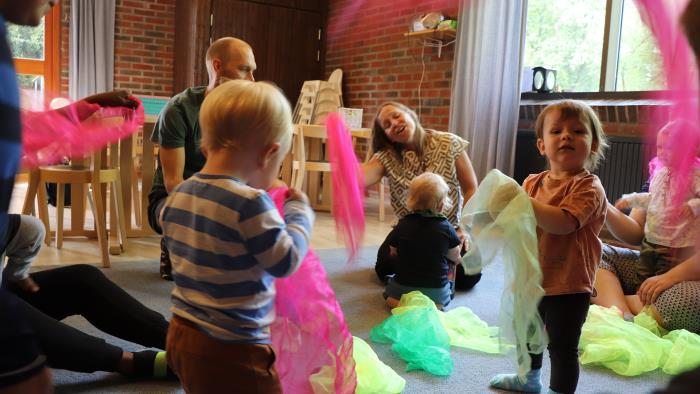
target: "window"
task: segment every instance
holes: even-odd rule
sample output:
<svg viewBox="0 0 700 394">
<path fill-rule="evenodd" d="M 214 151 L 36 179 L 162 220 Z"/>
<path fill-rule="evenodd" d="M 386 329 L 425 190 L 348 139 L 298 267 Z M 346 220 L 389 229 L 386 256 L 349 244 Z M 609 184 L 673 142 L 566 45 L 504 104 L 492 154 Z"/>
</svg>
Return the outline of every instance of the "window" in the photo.
<svg viewBox="0 0 700 394">
<path fill-rule="evenodd" d="M 633 0 L 528 0 L 526 43 L 524 63 L 527 67 L 543 66 L 557 71 L 557 90 L 572 92 L 621 91 L 659 90 L 664 88 L 661 59 L 653 36 L 642 20 Z"/>
<path fill-rule="evenodd" d="M 653 35 L 641 19 L 639 12 L 634 1 L 624 1 L 616 79 L 613 90 L 622 91 L 635 91 L 658 90 L 665 88 L 663 69 L 661 62 L 661 55 Z"/>
<path fill-rule="evenodd" d="M 60 10 L 58 6 L 54 6 L 37 27 L 18 26 L 8 23 L 8 35 L 9 41 L 15 61 L 15 65 L 18 76 L 18 81 L 22 94 L 22 107 L 42 110 L 46 91 L 53 95 L 57 95 L 59 88 L 59 48 L 60 26 Z"/>
</svg>

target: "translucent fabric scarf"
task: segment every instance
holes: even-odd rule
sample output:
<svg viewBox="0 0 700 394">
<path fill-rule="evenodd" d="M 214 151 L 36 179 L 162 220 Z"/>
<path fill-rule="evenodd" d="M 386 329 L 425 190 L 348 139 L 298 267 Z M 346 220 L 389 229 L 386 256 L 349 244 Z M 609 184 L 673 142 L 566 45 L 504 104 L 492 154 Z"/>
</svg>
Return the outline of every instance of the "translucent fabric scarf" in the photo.
<svg viewBox="0 0 700 394">
<path fill-rule="evenodd" d="M 635 317 L 633 323 L 623 319 L 619 310 L 615 307 L 605 308 L 595 305 L 591 305 L 583 328 L 579 346 L 580 350 L 580 361 L 582 365 L 602 366 L 624 376 L 636 376 L 659 369 L 668 374 L 675 375 L 700 366 L 700 336 L 684 329 L 674 330 L 669 332 L 662 328 L 645 309 Z"/>
<path fill-rule="evenodd" d="M 23 147 L 22 166 L 33 167 L 44 164 L 54 164 L 60 162 L 63 157 L 83 157 L 109 144 L 113 143 L 134 133 L 144 123 L 144 111 L 141 103 L 136 97 L 129 97 L 138 103 L 137 109 L 122 107 L 102 107 L 97 104 L 91 104 L 84 101 L 78 101 L 60 109 L 42 112 L 22 111 L 23 137 Z"/>
<path fill-rule="evenodd" d="M 691 184 L 691 173 L 698 160 L 697 156 L 700 139 L 698 96 L 698 70 L 685 35 L 679 22 L 680 16 L 687 4 L 687 0 L 662 1 L 656 0 L 636 0 L 640 15 L 655 37 L 662 59 L 667 91 L 649 94 L 653 98 L 662 98 L 671 102 L 671 120 L 681 120 L 681 127 L 670 146 L 672 160 L 670 165 L 675 175 L 672 180 L 673 200 L 677 205 L 684 199 L 684 192 Z M 665 124 L 667 120 L 654 118 L 648 130 L 648 138 L 652 141 L 656 134 Z M 650 171 L 656 170 L 650 165 Z"/>
<path fill-rule="evenodd" d="M 466 228 L 470 228 L 473 239 L 468 252 L 461 261 L 467 275 L 481 272 L 482 266 L 501 261 L 504 266 L 505 286 L 501 299 L 499 322 L 499 335 L 504 346 L 515 343 L 515 356 L 520 377 L 530 370 L 530 353 L 542 353 L 547 342 L 543 323 L 538 312 L 538 305 L 545 292 L 541 287 L 542 275 L 538 257 L 537 223 L 528 194 L 513 180 L 496 169 L 489 172 L 463 210 L 462 223 Z"/>
<path fill-rule="evenodd" d="M 498 335 L 499 331 L 496 327 L 490 327 L 480 319 L 467 307 L 458 307 L 445 312 L 438 310 L 434 302 L 419 291 L 413 291 L 402 295 L 398 306 L 391 311 L 392 315 L 371 330 L 370 339 L 378 343 L 392 343 L 392 350 L 407 362 L 406 371 L 420 369 L 438 376 L 449 376 L 453 370 L 453 363 L 449 347 L 454 346 L 494 354 L 502 353 L 514 347 L 502 342 Z M 358 383 L 361 377 L 358 371 Z"/>
<path fill-rule="evenodd" d="M 349 260 L 353 259 L 358 250 L 364 234 L 365 228 L 364 201 L 364 182 L 357 157 L 355 153 L 350 134 L 341 115 L 337 113 L 332 113 L 327 116 L 326 123 L 328 139 L 328 150 L 332 173 L 332 213 L 335 219 L 337 233 L 344 241 L 349 251 Z"/>
<path fill-rule="evenodd" d="M 276 317 L 271 327 L 272 345 L 277 355 L 276 367 L 285 393 L 354 393 L 356 385 L 355 366 L 353 359 L 353 340 L 344 319 L 343 313 L 329 282 L 324 268 L 314 251 L 310 248 L 298 271 L 286 278 L 275 280 L 276 294 L 275 303 Z M 281 213 L 287 190 L 280 188 L 268 191 Z"/>
</svg>

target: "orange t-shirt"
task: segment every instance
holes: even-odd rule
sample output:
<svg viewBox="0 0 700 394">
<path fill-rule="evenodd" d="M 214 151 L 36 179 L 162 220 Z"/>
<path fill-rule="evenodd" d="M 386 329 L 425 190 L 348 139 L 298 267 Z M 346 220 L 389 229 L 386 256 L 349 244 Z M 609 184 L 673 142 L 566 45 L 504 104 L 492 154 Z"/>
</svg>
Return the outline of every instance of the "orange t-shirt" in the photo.
<svg viewBox="0 0 700 394">
<path fill-rule="evenodd" d="M 539 259 L 543 275 L 543 287 L 546 295 L 554 295 L 592 292 L 596 268 L 601 258 L 602 245 L 598 235 L 605 221 L 607 202 L 604 189 L 598 177 L 585 170 L 569 179 L 551 179 L 548 171 L 531 175 L 523 182 L 523 187 L 529 196 L 543 203 L 558 207 L 572 215 L 578 222 L 577 231 L 563 235 L 557 235 L 545 232 L 539 227 L 537 228 Z"/>
</svg>

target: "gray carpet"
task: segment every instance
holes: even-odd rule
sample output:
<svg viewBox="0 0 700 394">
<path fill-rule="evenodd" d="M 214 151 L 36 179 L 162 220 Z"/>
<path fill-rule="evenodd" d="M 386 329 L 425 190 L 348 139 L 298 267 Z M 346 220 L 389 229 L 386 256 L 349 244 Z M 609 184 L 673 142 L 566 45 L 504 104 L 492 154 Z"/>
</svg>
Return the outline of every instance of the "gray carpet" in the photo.
<svg viewBox="0 0 700 394">
<path fill-rule="evenodd" d="M 488 381 L 495 374 L 514 370 L 515 366 L 503 356 L 490 355 L 453 347 L 454 372 L 450 377 L 436 377 L 421 371 L 404 372 L 405 363 L 392 352 L 389 345 L 373 344 L 368 339 L 371 328 L 390 315 L 381 297 L 382 287 L 376 279 L 373 269 L 376 248 L 366 248 L 361 251 L 358 262 L 349 265 L 345 263 L 345 250 L 323 250 L 317 252 L 325 266 L 342 307 L 352 333 L 368 341 L 381 359 L 407 380 L 405 393 L 477 393 L 500 392 L 488 388 Z M 130 381 L 116 374 L 101 373 L 85 374 L 56 370 L 54 376 L 57 393 L 167 393 L 182 392 L 177 383 L 164 381 Z M 105 274 L 148 306 L 169 316 L 169 294 L 172 284 L 158 279 L 157 261 L 142 263 L 113 263 L 113 268 L 104 270 Z M 621 377 L 601 368 L 583 367 L 577 393 L 648 393 L 668 382 L 667 375 L 656 372 L 633 378 Z M 450 307 L 467 306 L 491 325 L 497 323 L 498 307 L 503 282 L 501 265 L 495 264 L 486 269 L 482 280 L 472 291 L 458 294 Z M 88 332 L 105 337 L 109 341 L 130 350 L 140 350 L 139 346 L 106 335 L 95 329 L 81 317 L 67 319 L 70 324 Z M 549 364 L 546 356 L 543 370 L 543 382 L 549 382 Z"/>
</svg>

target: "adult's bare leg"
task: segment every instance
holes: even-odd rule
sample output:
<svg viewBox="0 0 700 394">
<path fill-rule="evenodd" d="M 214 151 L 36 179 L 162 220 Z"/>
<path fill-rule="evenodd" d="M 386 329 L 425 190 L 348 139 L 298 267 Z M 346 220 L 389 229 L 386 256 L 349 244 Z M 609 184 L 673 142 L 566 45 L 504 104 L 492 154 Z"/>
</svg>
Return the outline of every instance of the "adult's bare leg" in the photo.
<svg viewBox="0 0 700 394">
<path fill-rule="evenodd" d="M 591 298 L 591 300 L 594 304 L 605 307 L 609 307 L 616 306 L 623 314 L 631 314 L 633 313 L 627 301 L 620 282 L 617 276 L 612 272 L 602 268 L 599 268 L 596 272 L 594 287 L 596 291 L 596 296 Z"/>
</svg>

